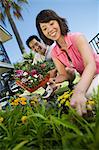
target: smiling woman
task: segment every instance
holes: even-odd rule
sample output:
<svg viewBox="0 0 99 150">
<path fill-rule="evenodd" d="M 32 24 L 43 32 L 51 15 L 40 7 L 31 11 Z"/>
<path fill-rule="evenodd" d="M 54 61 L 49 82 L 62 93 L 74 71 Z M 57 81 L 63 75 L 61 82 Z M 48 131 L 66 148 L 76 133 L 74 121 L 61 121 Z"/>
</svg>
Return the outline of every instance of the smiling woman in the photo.
<svg viewBox="0 0 99 150">
<path fill-rule="evenodd" d="M 87 113 L 86 106 L 87 97 L 86 94 L 91 85 L 92 89 L 90 95 L 91 97 L 92 95 L 93 90 L 97 90 L 99 75 L 99 55 L 93 52 L 86 38 L 83 34 L 78 32 L 74 33 L 70 33 L 69 30 L 68 24 L 66 20 L 58 15 L 55 11 L 48 9 L 46 9 L 39 12 L 36 18 L 36 26 L 39 34 L 41 38 L 45 43 L 50 45 L 52 41 L 56 41 L 56 46 L 52 49 L 51 54 L 51 56 L 59 74 L 55 79 L 55 83 L 57 83 L 61 82 L 65 80 L 69 80 L 70 79 L 67 73 L 66 67 L 70 68 L 75 69 L 80 73 L 81 77 L 80 81 L 79 82 L 76 86 L 74 90 L 74 92 L 71 98 L 71 106 L 75 108 L 76 108 L 77 111 L 79 115 L 81 115 Z M 93 81 L 94 77 L 97 81 L 97 84 L 93 84 L 94 80 Z"/>
</svg>

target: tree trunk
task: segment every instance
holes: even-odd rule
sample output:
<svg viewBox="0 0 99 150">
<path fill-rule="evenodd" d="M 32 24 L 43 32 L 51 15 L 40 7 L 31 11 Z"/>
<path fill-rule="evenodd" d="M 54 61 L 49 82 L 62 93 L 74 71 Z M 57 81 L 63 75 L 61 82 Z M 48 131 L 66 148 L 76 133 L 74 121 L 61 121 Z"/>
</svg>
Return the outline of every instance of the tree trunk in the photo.
<svg viewBox="0 0 99 150">
<path fill-rule="evenodd" d="M 15 36 L 17 41 L 22 54 L 24 54 L 26 52 L 24 47 L 23 44 L 23 43 L 20 36 L 15 24 L 12 17 L 11 18 L 10 10 L 8 8 L 6 11 L 6 14 L 8 18 L 10 24 Z"/>
</svg>

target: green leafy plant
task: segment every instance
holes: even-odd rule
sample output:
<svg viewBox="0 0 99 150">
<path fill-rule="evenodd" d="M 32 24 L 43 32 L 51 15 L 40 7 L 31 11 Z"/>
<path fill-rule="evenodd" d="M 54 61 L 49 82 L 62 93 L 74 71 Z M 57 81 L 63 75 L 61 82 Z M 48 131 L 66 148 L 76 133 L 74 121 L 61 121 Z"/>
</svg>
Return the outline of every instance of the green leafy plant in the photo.
<svg viewBox="0 0 99 150">
<path fill-rule="evenodd" d="M 79 150 L 84 149 L 97 150 L 98 146 L 98 138 L 99 120 L 99 116 L 98 118 L 99 112 L 99 106 L 96 102 L 97 110 L 94 116 L 88 116 L 82 117 L 78 115 L 74 109 L 70 107 L 67 114 L 62 112 L 62 107 L 58 107 L 56 102 L 58 97 L 58 95 L 51 97 L 51 99 L 47 101 L 40 96 L 34 95 L 29 96 L 31 97 L 23 98 L 19 98 L 11 100 L 11 105 L 6 106 L 6 110 L 1 110 L 0 113 L 0 149 L 11 150 L 33 150 L 31 149 L 40 150 L 55 150 L 53 149 L 62 150 L 67 150 L 65 149 L 72 150 Z M 99 102 L 98 101 L 99 95 L 99 93 L 95 95 L 94 94 L 95 101 Z"/>
</svg>

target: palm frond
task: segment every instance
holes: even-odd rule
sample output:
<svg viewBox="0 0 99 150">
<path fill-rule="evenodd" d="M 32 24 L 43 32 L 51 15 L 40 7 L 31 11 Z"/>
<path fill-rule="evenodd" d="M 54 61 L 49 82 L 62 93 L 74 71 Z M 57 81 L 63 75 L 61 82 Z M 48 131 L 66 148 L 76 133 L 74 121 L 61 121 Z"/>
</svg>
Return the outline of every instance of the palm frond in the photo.
<svg viewBox="0 0 99 150">
<path fill-rule="evenodd" d="M 20 11 L 14 11 L 13 9 L 13 12 L 14 16 L 18 19 L 23 19 L 22 15 L 21 15 Z"/>
</svg>

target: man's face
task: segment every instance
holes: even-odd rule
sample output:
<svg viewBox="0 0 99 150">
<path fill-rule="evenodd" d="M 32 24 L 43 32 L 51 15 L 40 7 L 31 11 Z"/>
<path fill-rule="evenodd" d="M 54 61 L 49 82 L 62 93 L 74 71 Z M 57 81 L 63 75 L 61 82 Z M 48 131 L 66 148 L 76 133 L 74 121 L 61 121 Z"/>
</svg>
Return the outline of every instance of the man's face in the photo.
<svg viewBox="0 0 99 150">
<path fill-rule="evenodd" d="M 29 44 L 30 48 L 34 51 L 43 55 L 45 54 L 45 47 L 42 45 L 44 44 L 42 44 L 38 41 L 35 39 L 34 39 L 30 41 Z"/>
</svg>

